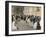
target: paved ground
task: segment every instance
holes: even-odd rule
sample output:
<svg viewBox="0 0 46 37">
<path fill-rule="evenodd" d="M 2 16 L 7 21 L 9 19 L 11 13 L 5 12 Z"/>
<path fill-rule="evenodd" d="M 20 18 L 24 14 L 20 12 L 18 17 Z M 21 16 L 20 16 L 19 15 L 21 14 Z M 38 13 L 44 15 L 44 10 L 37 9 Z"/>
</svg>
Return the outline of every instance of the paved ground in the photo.
<svg viewBox="0 0 46 37">
<path fill-rule="evenodd" d="M 25 23 L 27 22 L 22 20 L 20 21 L 18 21 L 16 25 L 18 29 L 17 28 L 18 31 L 25 30 L 33 30 L 33 27 L 31 26 L 33 26 L 31 22 L 30 21 L 30 25 L 29 23 Z"/>
</svg>

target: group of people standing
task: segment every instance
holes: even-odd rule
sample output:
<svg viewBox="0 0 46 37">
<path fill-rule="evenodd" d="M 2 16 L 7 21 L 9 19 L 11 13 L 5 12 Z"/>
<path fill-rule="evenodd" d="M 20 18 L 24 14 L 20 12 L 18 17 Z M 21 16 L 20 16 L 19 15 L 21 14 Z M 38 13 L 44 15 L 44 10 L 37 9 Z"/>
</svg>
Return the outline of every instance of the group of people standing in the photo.
<svg viewBox="0 0 46 37">
<path fill-rule="evenodd" d="M 14 16 L 13 14 L 12 18 L 12 22 L 16 23 L 14 22 L 16 21 L 14 20 L 19 21 L 23 20 L 27 22 L 25 23 L 29 23 L 29 26 L 32 21 L 33 25 L 32 26 L 34 30 L 40 30 L 41 28 L 40 23 L 41 17 L 39 16 L 30 15 L 32 16 L 28 15 L 30 16 L 23 15 L 22 17 L 22 15 L 20 16 L 16 15 L 18 16 Z"/>
</svg>

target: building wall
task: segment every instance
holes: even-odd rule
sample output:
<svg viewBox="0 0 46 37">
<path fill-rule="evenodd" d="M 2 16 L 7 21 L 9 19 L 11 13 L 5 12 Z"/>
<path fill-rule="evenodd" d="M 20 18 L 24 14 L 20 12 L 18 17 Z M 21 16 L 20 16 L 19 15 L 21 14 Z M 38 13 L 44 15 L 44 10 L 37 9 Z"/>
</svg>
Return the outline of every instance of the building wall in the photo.
<svg viewBox="0 0 46 37">
<path fill-rule="evenodd" d="M 24 7 L 24 12 L 23 10 L 24 15 L 30 15 L 41 16 L 41 7 Z M 38 8 L 39 8 L 39 9 L 38 10 Z"/>
</svg>

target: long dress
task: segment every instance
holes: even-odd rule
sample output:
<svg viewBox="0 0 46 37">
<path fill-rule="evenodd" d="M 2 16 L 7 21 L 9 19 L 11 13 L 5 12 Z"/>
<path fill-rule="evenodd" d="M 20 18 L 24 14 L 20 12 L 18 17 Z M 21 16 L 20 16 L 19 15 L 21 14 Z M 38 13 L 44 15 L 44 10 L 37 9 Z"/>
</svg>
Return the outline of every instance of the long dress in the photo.
<svg viewBox="0 0 46 37">
<path fill-rule="evenodd" d="M 12 26 L 12 31 L 18 30 L 17 29 L 17 27 L 15 25 L 15 21 L 13 21 Z"/>
<path fill-rule="evenodd" d="M 37 28 L 37 22 L 35 22 L 33 26 L 33 29 L 36 30 Z"/>
</svg>

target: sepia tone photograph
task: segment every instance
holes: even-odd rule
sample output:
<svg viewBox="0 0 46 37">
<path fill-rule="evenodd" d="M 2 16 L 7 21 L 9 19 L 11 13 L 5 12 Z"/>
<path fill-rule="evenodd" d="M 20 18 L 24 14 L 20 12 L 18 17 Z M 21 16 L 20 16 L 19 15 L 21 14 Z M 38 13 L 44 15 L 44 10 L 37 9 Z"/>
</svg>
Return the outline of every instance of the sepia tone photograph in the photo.
<svg viewBox="0 0 46 37">
<path fill-rule="evenodd" d="M 12 14 L 11 12 L 12 16 L 11 14 L 12 18 L 12 22 L 11 29 L 13 31 L 17 31 L 30 30 L 40 30 L 41 28 L 40 24 L 41 18 L 41 7 L 35 6 L 13 6 L 11 7 L 12 9 L 11 10 Z"/>
<path fill-rule="evenodd" d="M 5 8 L 6 13 L 5 14 L 6 22 L 5 29 L 6 27 L 5 31 L 6 33 L 4 34 L 9 35 L 15 36 L 18 35 L 24 35 L 22 34 L 27 35 L 40 34 L 44 34 L 45 32 L 45 3 L 41 3 L 31 2 L 23 2 L 11 1 L 13 2 L 9 1 L 6 1 L 6 8 L 5 6 L 6 10 Z"/>
</svg>

